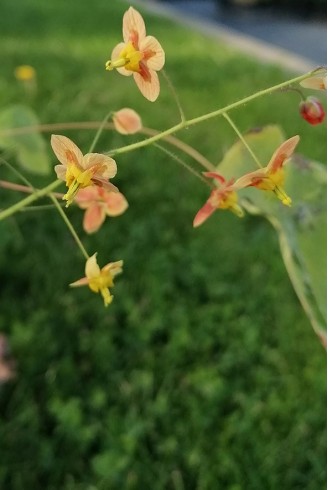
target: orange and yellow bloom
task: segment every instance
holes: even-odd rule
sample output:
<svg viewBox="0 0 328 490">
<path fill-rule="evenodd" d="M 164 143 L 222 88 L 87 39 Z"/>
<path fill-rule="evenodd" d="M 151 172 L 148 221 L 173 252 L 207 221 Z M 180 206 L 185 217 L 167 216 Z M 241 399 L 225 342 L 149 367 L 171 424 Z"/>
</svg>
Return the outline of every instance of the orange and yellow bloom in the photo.
<svg viewBox="0 0 328 490">
<path fill-rule="evenodd" d="M 228 209 L 241 218 L 244 214 L 243 209 L 238 204 L 238 197 L 234 185 L 234 180 L 226 181 L 223 176 L 215 172 L 207 172 L 203 174 L 207 177 L 214 179 L 220 186 L 212 191 L 209 198 L 203 207 L 199 210 L 194 219 L 193 224 L 194 227 L 198 227 L 213 214 L 216 209 Z"/>
<path fill-rule="evenodd" d="M 270 160 L 269 164 L 265 167 L 252 172 L 248 173 L 237 180 L 234 185 L 236 190 L 243 188 L 252 186 L 262 190 L 272 191 L 281 200 L 284 205 L 290 206 L 292 201 L 283 188 L 284 180 L 284 171 L 283 167 L 293 153 L 300 139 L 298 135 L 297 135 L 282 143 L 275 152 Z"/>
<path fill-rule="evenodd" d="M 111 60 L 106 62 L 106 70 L 110 70 L 117 69 L 120 74 L 127 76 L 133 75 L 135 81 L 139 89 L 146 99 L 152 101 L 156 101 L 160 91 L 160 86 L 157 72 L 163 68 L 165 61 L 165 54 L 163 49 L 155 37 L 151 36 L 146 36 L 146 30 L 144 21 L 140 13 L 131 6 L 125 13 L 123 17 L 123 36 L 124 42 L 118 44 L 112 51 Z"/>
<path fill-rule="evenodd" d="M 84 156 L 79 148 L 67 137 L 59 135 L 52 135 L 51 140 L 51 145 L 54 152 L 61 164 L 54 167 L 58 178 L 66 182 L 68 190 L 63 199 L 67 201 L 66 207 L 73 201 L 76 195 L 79 190 L 91 186 L 98 186 L 117 193 L 118 189 L 112 184 L 108 180 L 116 175 L 117 171 L 116 162 L 108 156 L 96 153 L 88 153 Z"/>
<path fill-rule="evenodd" d="M 70 284 L 71 287 L 88 286 L 93 292 L 101 294 L 104 300 L 104 304 L 106 307 L 113 301 L 113 297 L 108 289 L 114 287 L 114 277 L 122 272 L 123 261 L 122 260 L 115 262 L 109 263 L 100 270 L 96 257 L 97 253 L 87 259 L 85 269 L 85 277 L 75 282 Z"/>
<path fill-rule="evenodd" d="M 124 196 L 119 192 L 106 191 L 106 189 L 94 186 L 83 189 L 79 191 L 75 199 L 76 204 L 82 209 L 86 210 L 84 215 L 83 224 L 83 229 L 89 234 L 97 232 L 105 220 L 106 216 L 115 217 L 124 213 L 128 206 L 128 203 Z"/>
</svg>

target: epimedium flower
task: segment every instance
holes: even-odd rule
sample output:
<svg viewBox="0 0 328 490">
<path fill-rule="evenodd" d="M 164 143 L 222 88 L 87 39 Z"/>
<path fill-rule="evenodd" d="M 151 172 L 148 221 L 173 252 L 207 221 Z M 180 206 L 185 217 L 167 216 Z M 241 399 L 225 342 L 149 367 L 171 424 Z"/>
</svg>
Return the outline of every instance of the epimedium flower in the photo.
<svg viewBox="0 0 328 490">
<path fill-rule="evenodd" d="M 232 179 L 228 181 L 221 175 L 215 172 L 205 172 L 204 176 L 214 179 L 219 185 L 219 187 L 211 192 L 210 196 L 203 207 L 199 210 L 194 219 L 193 224 L 194 227 L 198 227 L 205 221 L 218 209 L 228 209 L 241 218 L 244 214 L 244 210 L 238 205 L 238 198 L 236 190 L 234 186 L 234 180 Z"/>
<path fill-rule="evenodd" d="M 84 156 L 81 151 L 69 138 L 59 135 L 51 135 L 51 145 L 54 152 L 61 164 L 54 167 L 58 178 L 66 182 L 68 189 L 67 193 L 62 198 L 67 201 L 66 208 L 71 204 L 79 190 L 91 186 L 98 186 L 118 193 L 118 189 L 112 184 L 108 180 L 116 175 L 117 171 L 116 162 L 108 156 L 96 153 L 88 153 Z"/>
<path fill-rule="evenodd" d="M 116 130 L 120 133 L 125 135 L 132 134 L 136 133 L 142 129 L 142 124 L 141 119 L 138 113 L 132 109 L 128 108 L 123 108 L 113 114 L 113 122 Z"/>
<path fill-rule="evenodd" d="M 301 81 L 300 85 L 305 88 L 319 90 L 326 90 L 327 88 L 327 72 L 322 72 L 322 71 L 317 74 L 306 79 Z"/>
<path fill-rule="evenodd" d="M 110 70 L 117 69 L 120 74 L 127 76 L 132 75 L 141 93 L 150 101 L 155 101 L 159 95 L 160 87 L 157 72 L 163 68 L 165 61 L 165 54 L 163 49 L 155 37 L 151 36 L 146 36 L 146 30 L 144 21 L 140 13 L 131 6 L 125 13 L 123 17 L 123 36 L 124 42 L 118 44 L 112 51 L 111 60 L 106 62 L 106 70 Z"/>
<path fill-rule="evenodd" d="M 316 125 L 322 123 L 325 117 L 325 112 L 323 107 L 320 101 L 316 97 L 308 96 L 305 100 L 301 102 L 299 108 L 301 117 L 305 120 L 312 125 Z"/>
<path fill-rule="evenodd" d="M 100 268 L 97 262 L 97 253 L 96 253 L 87 259 L 85 269 L 85 277 L 70 284 L 71 287 L 88 286 L 94 293 L 100 293 L 103 298 L 105 307 L 106 307 L 112 302 L 113 298 L 110 292 L 110 288 L 114 287 L 114 277 L 122 272 L 123 261 L 122 260 L 115 262 L 109 263 L 100 269 Z"/>
<path fill-rule="evenodd" d="M 292 155 L 300 139 L 301 138 L 297 135 L 282 143 L 274 153 L 266 167 L 257 170 L 246 174 L 240 178 L 235 183 L 235 188 L 239 189 L 247 187 L 255 187 L 262 190 L 272 191 L 284 205 L 291 206 L 292 201 L 283 188 L 284 180 L 285 179 L 283 167 Z"/>
<path fill-rule="evenodd" d="M 82 209 L 86 209 L 83 220 L 83 229 L 89 234 L 97 232 L 105 220 L 106 216 L 115 217 L 124 213 L 128 206 L 128 203 L 124 196 L 119 192 L 106 191 L 106 189 L 94 186 L 86 188 L 79 191 L 75 199 L 76 204 Z"/>
</svg>

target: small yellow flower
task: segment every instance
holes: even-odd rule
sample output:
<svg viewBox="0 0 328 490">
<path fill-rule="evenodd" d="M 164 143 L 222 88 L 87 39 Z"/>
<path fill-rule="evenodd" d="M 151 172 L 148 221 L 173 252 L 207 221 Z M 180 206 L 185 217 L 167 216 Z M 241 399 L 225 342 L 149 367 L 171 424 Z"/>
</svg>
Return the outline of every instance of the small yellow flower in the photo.
<svg viewBox="0 0 328 490">
<path fill-rule="evenodd" d="M 246 174 L 237 180 L 234 185 L 236 190 L 247 187 L 255 187 L 261 190 L 272 191 L 283 204 L 287 206 L 291 206 L 292 200 L 286 193 L 283 187 L 285 177 L 283 167 L 292 155 L 300 139 L 301 138 L 297 135 L 282 143 L 274 153 L 266 167 L 257 170 Z"/>
<path fill-rule="evenodd" d="M 97 252 L 86 261 L 85 271 L 86 277 L 83 278 L 70 284 L 71 287 L 77 287 L 87 285 L 93 292 L 101 294 L 104 300 L 104 304 L 106 308 L 112 301 L 113 297 L 108 289 L 114 286 L 114 277 L 118 274 L 122 272 L 123 261 L 122 260 L 115 262 L 109 263 L 100 269 L 96 258 Z"/>
<path fill-rule="evenodd" d="M 90 153 L 83 155 L 79 148 L 67 137 L 59 135 L 51 135 L 51 145 L 54 152 L 61 164 L 54 167 L 58 178 L 66 182 L 68 189 L 67 193 L 63 197 L 67 202 L 66 207 L 71 204 L 79 190 L 91 186 L 98 186 L 117 193 L 118 189 L 112 184 L 108 180 L 116 175 L 117 169 L 116 162 L 108 156 L 96 153 Z"/>
<path fill-rule="evenodd" d="M 133 75 L 134 80 L 144 97 L 153 102 L 157 99 L 160 91 L 160 86 L 157 72 L 163 68 L 165 61 L 165 54 L 162 47 L 155 37 L 151 36 L 146 36 L 146 30 L 144 21 L 140 13 L 131 6 L 125 13 L 123 17 L 123 36 L 124 42 L 119 43 L 112 51 L 111 60 L 106 62 L 106 70 L 110 70 L 117 69 L 118 72 L 126 76 Z"/>
<path fill-rule="evenodd" d="M 197 213 L 193 222 L 193 226 L 197 227 L 204 223 L 216 210 L 220 209 L 229 210 L 239 217 L 244 217 L 244 210 L 239 206 L 237 193 L 234 187 L 234 180 L 227 181 L 223 176 L 216 172 L 204 172 L 205 177 L 212 178 L 218 186 L 216 189 L 211 192 L 210 196 L 202 207 Z"/>
<path fill-rule="evenodd" d="M 36 72 L 34 68 L 32 66 L 28 65 L 19 65 L 21 66 L 17 66 L 14 72 L 14 74 L 17 80 L 23 81 L 27 81 L 34 80 L 36 77 Z"/>
</svg>

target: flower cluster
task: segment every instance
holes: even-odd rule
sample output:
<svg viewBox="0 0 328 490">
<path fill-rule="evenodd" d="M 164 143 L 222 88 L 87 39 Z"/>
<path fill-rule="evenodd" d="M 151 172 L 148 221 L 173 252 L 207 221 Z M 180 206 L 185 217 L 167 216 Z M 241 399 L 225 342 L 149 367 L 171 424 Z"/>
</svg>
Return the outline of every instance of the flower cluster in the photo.
<svg viewBox="0 0 328 490">
<path fill-rule="evenodd" d="M 231 180 L 227 182 L 223 176 L 214 172 L 208 172 L 204 174 L 207 177 L 214 179 L 219 187 L 212 191 L 209 198 L 196 215 L 193 223 L 194 227 L 200 226 L 216 209 L 228 209 L 241 218 L 244 214 L 243 210 L 238 203 L 237 191 L 247 187 L 254 187 L 261 190 L 273 192 L 282 203 L 287 206 L 291 205 L 291 199 L 286 193 L 283 187 L 284 181 L 284 171 L 283 167 L 292 155 L 299 140 L 299 136 L 295 136 L 282 143 L 274 153 L 267 166 L 246 174 L 235 181 Z"/>
<path fill-rule="evenodd" d="M 66 183 L 67 191 L 63 197 L 67 207 L 74 202 L 79 207 L 84 210 L 83 227 L 88 234 L 97 232 L 107 217 L 114 217 L 123 214 L 129 205 L 126 198 L 110 180 L 116 176 L 117 168 L 115 160 L 106 154 L 94 153 L 83 154 L 73 141 L 65 136 L 52 135 L 51 144 L 54 152 L 60 163 L 54 167 L 57 177 Z M 228 210 L 240 217 L 244 216 L 244 210 L 238 196 L 239 191 L 246 188 L 252 188 L 273 193 L 285 206 L 291 206 L 292 200 L 287 194 L 284 188 L 285 175 L 284 167 L 291 157 L 300 139 L 297 134 L 283 142 L 274 153 L 265 167 L 253 156 L 260 168 L 234 179 L 226 180 L 224 176 L 214 171 L 207 171 L 203 175 L 212 181 L 210 195 L 193 220 L 193 227 L 199 227 L 217 210 Z M 131 6 L 123 15 L 123 42 L 117 44 L 105 66 L 108 71 L 116 69 L 120 74 L 127 76 L 132 75 L 137 86 L 144 97 L 150 101 L 156 101 L 160 91 L 158 72 L 163 68 L 165 61 L 164 50 L 155 37 L 147 35 L 143 17 Z M 97 253 L 87 258 L 85 269 L 85 277 L 71 284 L 72 287 L 87 285 L 94 293 L 100 293 L 107 307 L 112 301 L 113 297 L 110 291 L 114 284 L 114 277 L 122 271 L 123 260 L 109 263 L 101 269 L 97 262 Z M 113 125 L 117 132 L 124 135 L 134 134 L 142 131 L 147 133 L 147 128 L 143 128 L 141 118 L 133 109 L 124 108 L 111 114 Z M 321 123 L 325 115 L 319 100 L 313 97 L 309 97 L 300 104 L 300 113 L 305 120 L 313 124 Z M 321 70 L 300 82 L 304 88 L 320 89 L 326 88 L 326 74 Z M 242 136 L 225 112 L 226 118 L 242 140 Z M 181 111 L 182 126 L 187 124 Z M 173 127 L 171 131 L 164 131 L 161 135 L 173 133 Z M 207 116 L 223 114 L 218 111 Z M 138 147 L 138 144 L 130 146 Z"/>
</svg>

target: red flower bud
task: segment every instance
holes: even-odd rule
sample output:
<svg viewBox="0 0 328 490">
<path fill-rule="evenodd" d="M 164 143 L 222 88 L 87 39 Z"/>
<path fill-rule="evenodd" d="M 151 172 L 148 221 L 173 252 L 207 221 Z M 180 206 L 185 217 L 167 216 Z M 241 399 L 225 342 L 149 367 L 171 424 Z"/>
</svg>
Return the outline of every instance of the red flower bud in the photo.
<svg viewBox="0 0 328 490">
<path fill-rule="evenodd" d="M 316 125 L 322 123 L 325 117 L 325 112 L 323 107 L 320 101 L 316 97 L 309 96 L 306 100 L 301 102 L 299 108 L 301 117 L 306 120 L 309 124 Z"/>
</svg>

